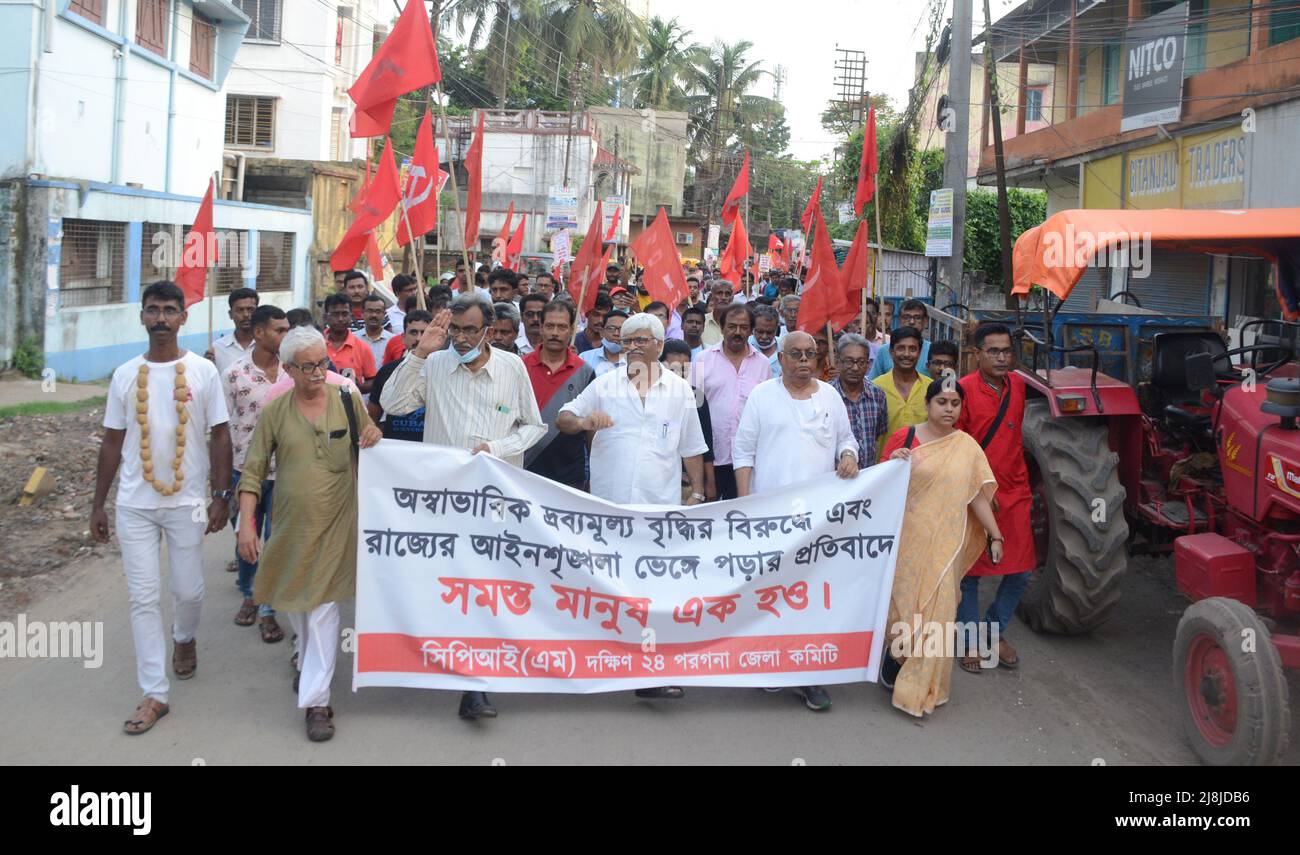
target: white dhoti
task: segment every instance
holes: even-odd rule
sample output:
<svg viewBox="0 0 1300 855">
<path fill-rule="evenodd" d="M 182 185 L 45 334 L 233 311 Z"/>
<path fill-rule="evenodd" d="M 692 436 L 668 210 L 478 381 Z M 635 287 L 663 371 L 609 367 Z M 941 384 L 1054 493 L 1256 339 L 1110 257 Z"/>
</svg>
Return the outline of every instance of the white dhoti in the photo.
<svg viewBox="0 0 1300 855">
<path fill-rule="evenodd" d="M 138 682 L 144 695 L 168 704 L 169 683 L 166 672 L 167 647 L 163 628 L 161 602 L 161 546 L 164 538 L 167 546 L 173 613 L 172 638 L 177 642 L 193 641 L 198 627 L 204 590 L 202 571 L 202 543 L 207 524 L 206 511 L 195 521 L 195 508 L 187 507 L 150 510 L 118 506 L 116 510 L 116 531 L 121 549 L 130 602 L 132 631 L 137 661 Z"/>
<path fill-rule="evenodd" d="M 297 636 L 296 647 L 299 654 L 299 680 L 298 707 L 302 709 L 329 705 L 331 684 L 334 673 L 340 641 L 340 612 L 338 602 L 322 603 L 310 612 L 283 612 Z"/>
</svg>

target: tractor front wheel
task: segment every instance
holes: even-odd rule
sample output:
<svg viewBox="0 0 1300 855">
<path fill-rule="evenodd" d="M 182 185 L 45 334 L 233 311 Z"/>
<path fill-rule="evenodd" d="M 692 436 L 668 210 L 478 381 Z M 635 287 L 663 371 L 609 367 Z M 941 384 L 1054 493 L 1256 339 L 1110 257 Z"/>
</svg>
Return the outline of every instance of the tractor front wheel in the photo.
<svg viewBox="0 0 1300 855">
<path fill-rule="evenodd" d="M 1120 598 L 1121 582 L 1127 567 L 1128 526 L 1124 514 L 1125 491 L 1118 478 L 1118 456 L 1110 450 L 1107 425 L 1079 418 L 1054 418 L 1045 399 L 1027 401 L 1022 432 L 1034 498 L 1030 516 L 1040 565 L 1020 603 L 1019 616 L 1036 631 L 1074 635 L 1088 632 L 1105 620 Z"/>
<path fill-rule="evenodd" d="M 1208 765 L 1272 765 L 1282 757 L 1288 742 L 1290 720 L 1289 691 L 1279 655 L 1266 628 L 1251 608 L 1236 600 L 1216 596 L 1195 603 L 1186 609 L 1179 623 L 1174 648 L 1173 675 L 1184 733 L 1199 757 Z"/>
</svg>

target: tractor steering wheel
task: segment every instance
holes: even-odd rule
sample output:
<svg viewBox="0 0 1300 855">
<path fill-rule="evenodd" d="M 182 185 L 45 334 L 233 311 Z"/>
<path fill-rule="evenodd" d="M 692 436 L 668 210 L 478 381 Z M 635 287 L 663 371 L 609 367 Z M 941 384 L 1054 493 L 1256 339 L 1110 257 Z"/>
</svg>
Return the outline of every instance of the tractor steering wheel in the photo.
<svg viewBox="0 0 1300 855">
<path fill-rule="evenodd" d="M 1212 357 L 1212 361 L 1217 361 L 1248 353 L 1268 352 L 1282 351 L 1284 355 L 1279 359 L 1260 368 L 1256 365 L 1252 365 L 1256 377 L 1261 379 L 1266 377 L 1274 371 L 1292 360 L 1295 355 L 1293 350 L 1289 345 L 1280 343 L 1267 345 L 1251 345 L 1234 348 Z M 1236 367 L 1231 364 L 1229 360 L 1229 367 Z"/>
</svg>

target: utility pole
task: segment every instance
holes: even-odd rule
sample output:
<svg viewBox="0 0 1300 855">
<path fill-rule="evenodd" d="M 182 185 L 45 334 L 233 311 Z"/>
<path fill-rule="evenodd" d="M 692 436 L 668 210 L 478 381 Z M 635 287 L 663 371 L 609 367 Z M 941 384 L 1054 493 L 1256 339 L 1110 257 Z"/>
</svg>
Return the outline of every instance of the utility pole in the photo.
<svg viewBox="0 0 1300 855">
<path fill-rule="evenodd" d="M 989 106 L 993 132 L 998 203 L 999 228 L 1003 277 L 1007 303 L 1007 308 L 1015 308 L 1015 298 L 1011 296 L 1012 274 L 1012 260 L 1011 225 L 1005 171 L 1005 164 L 1000 114 L 1001 102 L 996 70 L 997 64 L 996 52 L 991 35 L 991 20 L 989 0 L 983 0 L 986 38 L 984 45 L 986 79 L 991 102 Z"/>
<path fill-rule="evenodd" d="M 962 282 L 966 204 L 966 191 L 969 165 L 968 161 L 970 96 L 970 69 L 972 30 L 972 0 L 954 0 L 949 73 L 948 107 L 952 112 L 947 116 L 941 117 L 946 133 L 944 168 L 944 186 L 953 189 L 952 255 L 948 260 L 948 283 L 957 302 L 963 301 Z"/>
</svg>

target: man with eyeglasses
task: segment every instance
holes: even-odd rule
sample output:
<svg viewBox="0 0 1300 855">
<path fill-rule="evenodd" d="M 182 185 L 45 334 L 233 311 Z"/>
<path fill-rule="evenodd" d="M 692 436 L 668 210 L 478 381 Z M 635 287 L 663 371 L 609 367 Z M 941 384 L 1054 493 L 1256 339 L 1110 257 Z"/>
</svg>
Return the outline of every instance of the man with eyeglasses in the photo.
<svg viewBox="0 0 1300 855">
<path fill-rule="evenodd" d="M 603 327 L 601 347 L 580 354 L 581 358 L 590 366 L 598 377 L 622 367 L 625 363 L 622 353 L 621 330 L 629 315 L 626 310 L 615 308 L 606 313 Z"/>
<path fill-rule="evenodd" d="M 662 323 L 652 315 L 640 312 L 620 324 L 620 338 L 627 356 L 624 368 L 601 375 L 559 411 L 557 430 L 572 436 L 591 431 L 591 494 L 617 504 L 679 505 L 681 501 L 681 474 L 684 465 L 692 493 L 685 504 L 695 505 L 705 501 L 704 454 L 707 450 L 695 402 L 695 393 L 689 383 L 658 363 L 666 335 Z M 642 698 L 681 698 L 685 692 L 677 685 L 638 689 L 636 695 Z"/>
<path fill-rule="evenodd" d="M 708 402 L 712 419 L 715 481 L 719 499 L 725 500 L 738 497 L 737 485 L 732 462 L 732 443 L 750 392 L 758 385 L 774 376 L 768 358 L 749 343 L 750 335 L 753 329 L 754 311 L 744 304 L 730 304 L 722 316 L 725 339 L 722 343 L 705 349 L 695 360 L 695 383 Z"/>
<path fill-rule="evenodd" d="M 1024 379 L 1012 371 L 1016 359 L 1009 328 L 1000 323 L 981 323 L 973 335 L 979 367 L 957 381 L 965 392 L 964 404 L 956 425 L 981 444 L 998 484 L 992 507 L 1004 542 L 1001 562 L 993 564 L 986 550 L 963 578 L 957 620 L 967 626 L 981 620 L 978 599 L 980 578 L 992 575 L 1002 576 L 996 595 L 982 619 L 999 624 L 999 665 L 1013 670 L 1019 666 L 1019 656 L 1004 635 L 1037 562 L 1030 520 L 1032 497 L 1024 453 L 1022 431 L 1026 396 Z M 979 675 L 979 651 L 958 661 L 963 670 Z"/>
<path fill-rule="evenodd" d="M 928 326 L 928 312 L 924 303 L 913 298 L 902 302 L 899 314 L 900 328 L 911 327 L 921 334 L 920 352 L 916 364 L 918 372 L 929 378 L 927 366 L 929 359 L 930 342 L 925 339 L 925 332 Z M 893 369 L 893 355 L 890 347 L 880 347 L 876 354 L 867 379 L 873 381 L 880 376 L 888 374 Z M 886 337 L 892 340 L 887 327 L 883 331 Z"/>
<path fill-rule="evenodd" d="M 865 382 L 865 375 L 871 363 L 869 340 L 859 334 L 845 333 L 836 341 L 837 377 L 829 383 L 840 395 L 845 406 L 854 435 L 858 443 L 858 467 L 865 468 L 874 464 L 877 458 L 877 450 L 887 435 L 888 421 L 888 407 L 885 392 L 875 384 Z"/>
<path fill-rule="evenodd" d="M 562 299 L 547 304 L 544 309 L 541 346 L 523 358 L 544 423 L 548 425 L 547 437 L 526 451 L 524 465 L 528 471 L 580 490 L 586 488 L 586 437 L 561 433 L 557 425 L 560 409 L 576 398 L 596 378 L 593 369 L 570 349 L 569 344 L 572 339 L 576 308 Z"/>
<path fill-rule="evenodd" d="M 327 326 L 326 339 L 327 356 L 341 374 L 354 382 L 362 393 L 368 393 L 377 370 L 372 349 L 351 331 L 352 311 L 348 297 L 343 294 L 336 294 L 328 296 L 324 303 L 324 319 Z"/>
<path fill-rule="evenodd" d="M 448 309 L 441 310 L 383 388 L 379 405 L 391 415 L 402 416 L 425 407 L 424 442 L 459 447 L 476 453 L 487 452 L 516 467 L 522 467 L 526 451 L 545 436 L 548 428 L 542 421 L 527 370 L 519 356 L 492 348 L 487 342 L 494 310 L 488 300 L 476 294 L 459 294 Z M 484 692 L 465 692 L 458 711 L 461 718 L 495 717 L 497 713 Z"/>
<path fill-rule="evenodd" d="M 548 302 L 547 298 L 540 294 L 526 294 L 519 302 L 518 308 L 521 324 L 521 328 L 515 340 L 516 352 L 521 356 L 527 355 L 533 352 L 542 344 L 542 324 L 543 310 Z"/>
<path fill-rule="evenodd" d="M 759 384 L 748 396 L 731 451 L 739 497 L 776 491 L 788 486 L 833 473 L 844 479 L 858 476 L 859 447 L 839 392 L 813 376 L 818 357 L 816 342 L 810 334 L 795 331 L 781 339 L 782 376 Z M 827 691 L 818 685 L 801 688 L 806 707 L 817 712 L 829 710 L 832 702 Z"/>
</svg>

